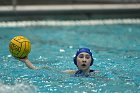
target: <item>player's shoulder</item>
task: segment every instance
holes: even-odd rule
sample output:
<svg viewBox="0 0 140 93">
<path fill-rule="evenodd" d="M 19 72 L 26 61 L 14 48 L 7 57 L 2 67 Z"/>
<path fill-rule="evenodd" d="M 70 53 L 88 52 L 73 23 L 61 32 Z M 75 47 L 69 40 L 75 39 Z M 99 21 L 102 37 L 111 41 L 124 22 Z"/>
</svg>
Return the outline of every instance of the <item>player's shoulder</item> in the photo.
<svg viewBox="0 0 140 93">
<path fill-rule="evenodd" d="M 61 71 L 67 73 L 72 74 L 76 73 L 76 70 L 63 70 L 65 71 Z"/>
</svg>

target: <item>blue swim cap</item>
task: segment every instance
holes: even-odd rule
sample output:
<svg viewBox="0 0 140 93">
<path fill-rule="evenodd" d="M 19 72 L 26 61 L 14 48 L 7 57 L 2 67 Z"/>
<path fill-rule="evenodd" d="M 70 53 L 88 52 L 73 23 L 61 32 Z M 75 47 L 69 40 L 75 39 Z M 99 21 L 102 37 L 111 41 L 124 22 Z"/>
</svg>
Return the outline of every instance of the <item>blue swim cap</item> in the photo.
<svg viewBox="0 0 140 93">
<path fill-rule="evenodd" d="M 84 52 L 88 53 L 91 57 L 91 62 L 90 67 L 93 63 L 94 59 L 93 60 L 92 51 L 91 53 L 90 49 L 86 48 L 80 48 L 76 53 L 75 57 L 73 58 L 75 66 L 76 64 L 77 66 L 77 62 L 76 59 L 79 54 L 83 52 Z"/>
</svg>

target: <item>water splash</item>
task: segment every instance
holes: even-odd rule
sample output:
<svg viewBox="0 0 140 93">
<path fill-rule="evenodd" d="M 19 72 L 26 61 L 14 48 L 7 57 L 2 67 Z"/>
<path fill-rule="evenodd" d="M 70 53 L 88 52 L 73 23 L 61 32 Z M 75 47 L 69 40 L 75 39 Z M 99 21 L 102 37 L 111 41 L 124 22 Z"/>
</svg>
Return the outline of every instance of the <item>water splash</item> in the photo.
<svg viewBox="0 0 140 93">
<path fill-rule="evenodd" d="M 12 85 L 8 85 L 1 83 L 0 84 L 0 93 L 37 93 L 37 88 L 33 85 L 28 85 L 23 83 L 19 84 Z"/>
</svg>

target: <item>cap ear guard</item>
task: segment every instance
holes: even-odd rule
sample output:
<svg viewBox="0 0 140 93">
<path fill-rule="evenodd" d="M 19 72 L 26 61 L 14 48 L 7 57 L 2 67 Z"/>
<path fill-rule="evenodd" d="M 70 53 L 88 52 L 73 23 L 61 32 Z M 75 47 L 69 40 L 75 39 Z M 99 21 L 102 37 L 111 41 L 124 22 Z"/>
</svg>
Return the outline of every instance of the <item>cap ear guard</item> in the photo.
<svg viewBox="0 0 140 93">
<path fill-rule="evenodd" d="M 91 57 L 91 61 L 90 66 L 92 66 L 94 61 L 93 57 Z"/>
<path fill-rule="evenodd" d="M 77 66 L 76 55 L 73 59 L 75 65 Z"/>
</svg>

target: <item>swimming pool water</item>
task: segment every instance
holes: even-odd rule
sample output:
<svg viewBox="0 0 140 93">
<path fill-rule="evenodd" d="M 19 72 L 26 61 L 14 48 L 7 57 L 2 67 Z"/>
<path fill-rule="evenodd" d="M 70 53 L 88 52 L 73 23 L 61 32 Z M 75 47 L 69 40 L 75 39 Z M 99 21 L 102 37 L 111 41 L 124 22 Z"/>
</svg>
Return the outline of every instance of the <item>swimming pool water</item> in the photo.
<svg viewBox="0 0 140 93">
<path fill-rule="evenodd" d="M 90 26 L 92 25 L 74 26 L 42 26 L 20 27 L 11 27 L 0 28 L 0 72 L 0 93 L 96 93 L 94 92 L 103 93 L 139 93 L 140 91 L 140 57 L 140 24 L 117 24 L 107 25 L 98 25 Z M 73 69 L 77 69 L 73 62 L 73 56 L 79 47 L 87 47 L 91 49 L 93 53 L 95 59 L 92 69 L 100 70 L 100 72 L 93 77 L 84 78 L 82 77 L 71 77 L 70 75 L 60 72 L 62 70 Z M 35 70 L 31 70 L 26 67 L 23 63 L 16 60 L 10 55 L 8 48 L 9 42 L 13 37 L 18 35 L 22 35 L 30 39 L 32 45 L 32 49 L 29 55 L 29 58 L 34 65 L 40 67 L 49 66 L 49 69 Z"/>
</svg>

